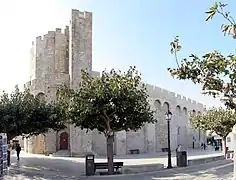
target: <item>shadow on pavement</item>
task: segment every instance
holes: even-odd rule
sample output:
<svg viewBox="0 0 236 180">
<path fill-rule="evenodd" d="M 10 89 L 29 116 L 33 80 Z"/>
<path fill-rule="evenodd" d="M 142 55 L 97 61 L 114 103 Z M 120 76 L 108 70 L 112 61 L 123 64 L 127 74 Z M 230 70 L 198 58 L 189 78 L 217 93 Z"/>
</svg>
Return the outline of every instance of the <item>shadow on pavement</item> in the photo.
<svg viewBox="0 0 236 180">
<path fill-rule="evenodd" d="M 167 179 L 177 180 L 189 179 L 187 180 L 194 179 L 204 179 L 215 180 L 222 179 L 227 180 L 232 178 L 233 166 L 234 165 L 228 165 L 234 161 L 230 160 L 221 160 L 223 161 L 218 161 L 206 164 L 204 164 L 200 166 L 190 166 L 186 168 L 175 168 L 170 170 L 166 170 L 158 173 L 158 175 L 156 175 L 150 176 L 150 180 L 161 180 Z M 219 167 L 224 167 L 225 165 L 225 168 L 216 168 Z"/>
<path fill-rule="evenodd" d="M 11 180 L 15 179 L 20 180 L 60 180 L 73 180 L 78 179 L 78 177 L 62 175 L 58 174 L 50 175 L 40 173 L 38 174 L 34 172 L 28 172 L 15 169 L 11 169 L 8 173 L 8 174 L 4 176 L 4 180 Z"/>
<path fill-rule="evenodd" d="M 34 157 L 23 157 L 18 161 L 17 162 L 16 157 L 12 156 L 11 157 L 11 163 L 10 170 L 28 172 L 33 173 L 44 174 L 53 175 L 57 174 L 62 175 L 69 175 L 70 177 L 74 176 L 78 177 L 79 176 L 84 175 L 84 163 L 79 162 L 75 162 L 61 159 L 57 159 Z"/>
</svg>

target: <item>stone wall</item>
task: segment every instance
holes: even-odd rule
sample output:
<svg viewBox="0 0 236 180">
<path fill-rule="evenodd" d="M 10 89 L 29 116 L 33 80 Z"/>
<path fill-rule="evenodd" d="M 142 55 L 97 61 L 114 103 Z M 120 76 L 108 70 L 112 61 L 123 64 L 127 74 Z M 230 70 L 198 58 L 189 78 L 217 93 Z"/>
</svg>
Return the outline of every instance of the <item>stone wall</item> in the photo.
<svg viewBox="0 0 236 180">
<path fill-rule="evenodd" d="M 62 84 L 67 84 L 71 86 L 71 88 L 77 88 L 81 80 L 81 69 L 86 70 L 94 76 L 99 76 L 99 72 L 92 72 L 92 13 L 86 12 L 82 12 L 73 9 L 71 16 L 71 25 L 66 27 L 63 34 L 60 28 L 58 28 L 54 31 L 48 31 L 46 35 L 36 37 L 36 42 L 32 43 L 32 47 L 30 51 L 30 81 L 25 84 L 25 88 L 29 88 L 32 93 L 36 95 L 40 93 L 43 94 L 45 100 L 49 102 L 56 100 L 56 91 L 58 86 Z M 91 148 L 89 144 L 91 140 L 91 133 L 86 135 L 86 132 L 72 126 L 70 126 L 70 148 L 72 153 L 76 154 L 86 151 Z M 58 145 L 56 141 L 58 134 L 51 130 L 46 136 L 44 140 L 46 153 L 51 153 L 56 151 Z M 26 144 L 29 148 L 26 149 L 33 153 L 36 146 L 36 139 L 32 137 L 33 138 L 28 139 Z"/>
<path fill-rule="evenodd" d="M 178 143 L 187 148 L 192 148 L 193 136 L 195 139 L 195 147 L 197 148 L 203 140 L 205 135 L 201 132 L 197 130 L 192 129 L 191 125 L 189 121 L 189 113 L 195 112 L 202 113 L 205 107 L 203 105 L 192 100 L 161 88 L 146 84 L 150 95 L 149 102 L 151 106 L 151 109 L 155 111 L 154 117 L 158 120 L 156 124 L 148 124 L 144 126 L 142 130 L 135 132 L 123 132 L 117 133 L 116 140 L 115 139 L 116 147 L 116 151 L 119 155 L 123 155 L 128 154 L 130 149 L 140 149 L 140 153 L 149 153 L 160 152 L 162 148 L 167 148 L 167 123 L 164 115 L 168 109 L 173 113 L 172 119 L 170 122 L 171 144 L 171 149 L 173 150 L 177 147 Z M 126 149 L 126 151 L 123 150 Z"/>
<path fill-rule="evenodd" d="M 79 128 L 72 125 L 70 125 L 70 147 L 71 147 L 70 149 L 72 156 L 83 156 L 87 153 L 92 152 L 92 133 L 91 131 L 87 132 L 86 130 L 82 130 Z"/>
<path fill-rule="evenodd" d="M 55 55 L 54 60 L 55 58 L 55 66 L 54 64 L 55 71 L 53 72 L 60 73 L 69 73 L 69 27 L 67 26 L 65 30 L 64 34 L 62 33 L 60 28 L 57 28 L 55 34 Z M 52 67 L 53 69 L 53 66 Z"/>
<path fill-rule="evenodd" d="M 69 49 L 70 49 L 69 53 L 70 59 L 70 75 L 71 85 L 70 83 L 71 88 L 78 88 L 79 84 L 81 81 L 81 70 L 85 70 L 89 73 L 93 72 L 92 71 L 92 13 L 86 12 L 81 12 L 78 10 L 72 9 L 72 17 L 70 27 L 70 38 L 69 40 L 70 44 Z"/>
<path fill-rule="evenodd" d="M 86 12 L 82 12 L 78 10 L 72 9 L 70 29 L 69 40 L 69 63 L 70 83 L 70 87 L 74 89 L 78 88 L 81 81 L 82 74 L 80 70 L 85 70 L 92 75 L 92 13 Z M 71 135 L 70 141 L 72 154 L 76 155 L 79 154 L 84 154 L 92 151 L 92 132 L 86 133 L 87 132 L 71 125 Z"/>
<path fill-rule="evenodd" d="M 92 151 L 97 155 L 106 155 L 107 151 L 106 140 L 105 136 L 97 131 L 98 130 L 96 130 L 92 132 Z"/>
<path fill-rule="evenodd" d="M 73 9 L 71 16 L 71 24 L 65 28 L 63 34 L 59 27 L 54 31 L 50 31 L 42 37 L 40 36 L 36 38 L 36 42 L 32 43 L 32 47 L 30 51 L 30 81 L 25 84 L 25 87 L 30 89 L 32 93 L 36 95 L 41 93 L 47 102 L 56 100 L 56 91 L 58 86 L 64 83 L 70 85 L 71 88 L 77 88 L 81 80 L 81 69 L 85 70 L 93 76 L 97 77 L 101 76 L 99 72 L 92 71 L 92 13 L 87 12 L 83 12 Z M 157 124 L 147 124 L 140 130 L 136 132 L 127 132 L 123 131 L 115 134 L 114 151 L 117 155 L 122 155 L 129 154 L 130 149 L 140 149 L 140 153 L 152 153 L 161 151 L 162 148 L 167 148 L 167 123 L 164 114 L 169 110 L 173 113 L 173 117 L 170 123 L 171 135 L 171 148 L 174 150 L 179 143 L 186 147 L 191 147 L 194 138 L 196 144 L 200 144 L 204 136 L 198 131 L 192 129 L 188 118 L 190 112 L 202 113 L 204 109 L 203 105 L 180 95 L 152 85 L 146 84 L 150 96 L 149 101 L 151 107 L 155 112 L 154 116 L 157 120 Z M 105 137 L 96 131 L 92 132 L 87 132 L 71 125 L 68 126 L 70 150 L 72 155 L 83 155 L 87 152 L 93 152 L 99 155 L 106 155 L 106 142 Z M 46 153 L 50 153 L 55 152 L 58 148 L 58 138 L 59 134 L 51 130 L 45 138 L 33 137 L 24 142 L 28 152 L 36 152 L 34 148 L 40 149 Z"/>
<path fill-rule="evenodd" d="M 56 28 L 56 30 L 54 31 L 48 31 L 48 33 L 42 36 L 40 36 L 36 37 L 36 43 L 32 43 L 32 47 L 30 53 L 30 57 L 31 79 L 42 79 L 44 78 L 46 74 L 61 73 L 69 73 L 69 40 L 69 28 L 67 25 L 63 33 L 62 33 L 60 28 Z"/>
<path fill-rule="evenodd" d="M 134 131 L 130 131 L 126 132 L 126 154 L 130 154 L 130 150 L 133 149 L 139 149 L 140 151 L 140 153 L 146 153 L 147 151 L 147 138 L 146 140 L 147 135 L 146 131 L 146 127 L 144 126 L 143 128 L 135 132 Z"/>
</svg>

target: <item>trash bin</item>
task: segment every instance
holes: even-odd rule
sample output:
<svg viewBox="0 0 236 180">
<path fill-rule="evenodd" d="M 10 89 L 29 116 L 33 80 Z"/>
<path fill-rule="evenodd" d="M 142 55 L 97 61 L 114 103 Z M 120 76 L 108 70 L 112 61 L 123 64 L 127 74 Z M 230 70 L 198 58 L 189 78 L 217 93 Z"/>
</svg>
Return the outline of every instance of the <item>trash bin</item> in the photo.
<svg viewBox="0 0 236 180">
<path fill-rule="evenodd" d="M 186 167 L 187 165 L 187 152 L 185 151 L 180 151 L 176 153 L 176 157 L 177 167 Z"/>
<path fill-rule="evenodd" d="M 86 176 L 91 176 L 95 174 L 95 170 L 94 155 L 92 154 L 87 154 L 86 157 L 85 167 L 86 171 Z"/>
</svg>

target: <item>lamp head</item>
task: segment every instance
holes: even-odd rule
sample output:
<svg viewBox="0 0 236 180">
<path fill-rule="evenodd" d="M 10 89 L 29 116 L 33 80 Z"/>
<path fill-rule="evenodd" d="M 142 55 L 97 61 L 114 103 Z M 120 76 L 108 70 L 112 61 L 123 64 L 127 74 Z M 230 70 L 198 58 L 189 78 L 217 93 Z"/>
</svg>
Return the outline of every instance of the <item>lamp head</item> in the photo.
<svg viewBox="0 0 236 180">
<path fill-rule="evenodd" d="M 172 117 L 172 114 L 169 109 L 165 114 L 165 117 L 167 121 L 170 121 Z"/>
</svg>

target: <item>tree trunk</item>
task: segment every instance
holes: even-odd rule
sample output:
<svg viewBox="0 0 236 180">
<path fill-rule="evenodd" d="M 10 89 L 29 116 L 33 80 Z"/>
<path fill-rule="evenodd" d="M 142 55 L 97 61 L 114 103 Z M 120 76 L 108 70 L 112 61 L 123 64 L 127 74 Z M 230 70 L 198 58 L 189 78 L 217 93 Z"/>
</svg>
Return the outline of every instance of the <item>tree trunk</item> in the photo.
<svg viewBox="0 0 236 180">
<path fill-rule="evenodd" d="M 107 138 L 107 153 L 108 169 L 108 173 L 109 175 L 113 175 L 114 174 L 114 170 L 113 157 L 113 148 L 114 136 L 109 136 L 105 137 Z"/>
<path fill-rule="evenodd" d="M 226 137 L 222 137 L 222 148 L 224 157 L 226 158 L 227 151 L 226 148 Z"/>
</svg>

